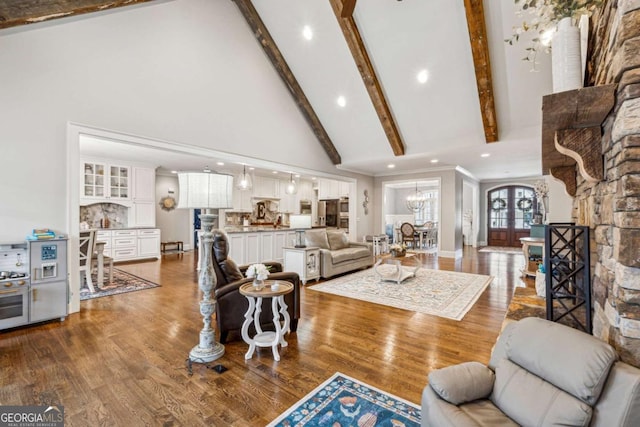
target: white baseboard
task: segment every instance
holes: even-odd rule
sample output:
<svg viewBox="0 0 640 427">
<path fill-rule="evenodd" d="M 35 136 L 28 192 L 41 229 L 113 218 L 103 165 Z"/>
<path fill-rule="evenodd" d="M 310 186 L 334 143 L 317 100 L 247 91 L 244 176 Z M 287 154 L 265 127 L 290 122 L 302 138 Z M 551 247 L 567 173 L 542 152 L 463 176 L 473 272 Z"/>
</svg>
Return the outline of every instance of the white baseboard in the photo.
<svg viewBox="0 0 640 427">
<path fill-rule="evenodd" d="M 462 258 L 463 254 L 463 252 L 461 248 L 460 250 L 452 251 L 438 251 L 438 257 L 455 258 L 453 259 Z"/>
</svg>

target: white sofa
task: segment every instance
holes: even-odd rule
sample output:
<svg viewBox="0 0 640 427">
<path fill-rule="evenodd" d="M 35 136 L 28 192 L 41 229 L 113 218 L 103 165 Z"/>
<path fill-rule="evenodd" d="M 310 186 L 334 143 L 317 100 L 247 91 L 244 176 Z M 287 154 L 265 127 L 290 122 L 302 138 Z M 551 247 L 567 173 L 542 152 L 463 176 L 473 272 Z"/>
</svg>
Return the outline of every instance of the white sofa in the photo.
<svg viewBox="0 0 640 427">
<path fill-rule="evenodd" d="M 350 242 L 345 232 L 340 230 L 328 230 L 320 227 L 320 229 L 305 230 L 305 244 L 309 247 L 316 247 L 320 248 L 320 275 L 324 278 L 329 278 L 335 275 L 359 269 L 370 267 L 374 264 L 374 258 L 371 244 L 366 243 Z"/>
<path fill-rule="evenodd" d="M 616 351 L 608 344 L 590 335 L 567 326 L 537 318 L 526 318 L 506 325 L 496 344 L 488 367 L 476 362 L 469 362 L 432 371 L 422 396 L 422 426 L 468 427 L 473 426 L 559 426 L 640 427 L 640 369 L 619 361 Z"/>
</svg>

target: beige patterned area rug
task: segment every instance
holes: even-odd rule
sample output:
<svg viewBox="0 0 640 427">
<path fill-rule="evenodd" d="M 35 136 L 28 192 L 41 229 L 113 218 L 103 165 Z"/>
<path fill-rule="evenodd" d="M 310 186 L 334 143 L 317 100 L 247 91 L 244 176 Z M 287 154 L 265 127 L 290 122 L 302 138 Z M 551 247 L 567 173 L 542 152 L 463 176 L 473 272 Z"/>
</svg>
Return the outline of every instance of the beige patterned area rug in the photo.
<svg viewBox="0 0 640 427">
<path fill-rule="evenodd" d="M 410 278 L 399 284 L 394 282 L 380 281 L 371 268 L 308 287 L 312 290 L 319 291 L 422 313 L 438 316 L 458 321 L 462 319 L 494 278 L 490 276 L 437 270 L 421 269 L 417 272 L 416 277 Z M 392 265 L 381 265 L 382 272 L 389 272 L 396 267 Z"/>
<path fill-rule="evenodd" d="M 487 246 L 479 249 L 478 252 L 502 253 L 511 254 L 518 254 L 522 255 L 523 253 L 522 248 L 518 247 L 505 247 L 491 246 Z"/>
</svg>

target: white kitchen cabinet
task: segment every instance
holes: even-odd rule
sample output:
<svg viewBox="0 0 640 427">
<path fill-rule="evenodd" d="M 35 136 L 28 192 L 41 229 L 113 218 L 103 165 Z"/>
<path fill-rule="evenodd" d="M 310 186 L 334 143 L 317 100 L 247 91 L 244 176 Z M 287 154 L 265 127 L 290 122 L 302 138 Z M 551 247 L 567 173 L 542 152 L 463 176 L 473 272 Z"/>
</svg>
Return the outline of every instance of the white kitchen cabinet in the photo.
<svg viewBox="0 0 640 427">
<path fill-rule="evenodd" d="M 233 232 L 228 233 L 229 247 L 229 256 L 239 265 L 258 263 L 269 261 L 274 261 L 283 262 L 283 249 L 285 246 L 292 245 L 295 239 L 295 231 L 275 230 L 273 231 L 247 232 L 241 232 L 237 233 Z"/>
<path fill-rule="evenodd" d="M 137 258 L 137 235 L 136 230 L 114 230 L 112 233 L 112 258 L 116 261 L 121 261 L 127 259 L 133 259 Z"/>
<path fill-rule="evenodd" d="M 155 227 L 155 220 L 156 210 L 154 201 L 135 201 L 129 211 L 129 226 L 134 227 Z"/>
<path fill-rule="evenodd" d="M 274 233 L 270 232 L 264 232 L 260 234 L 260 262 L 265 261 L 269 261 L 274 260 Z"/>
<path fill-rule="evenodd" d="M 231 211 L 238 212 L 252 212 L 251 199 L 251 194 L 252 196 L 251 190 L 240 190 L 234 189 L 232 196 L 233 208 Z"/>
<path fill-rule="evenodd" d="M 296 201 L 297 194 L 287 194 L 286 191 L 289 180 L 281 180 L 279 184 L 280 192 L 279 199 L 280 197 L 279 210 L 282 213 L 295 213 L 295 209 Z"/>
<path fill-rule="evenodd" d="M 263 261 L 261 257 L 261 233 L 256 232 L 256 233 L 245 233 L 246 243 L 245 264 L 259 263 Z"/>
<path fill-rule="evenodd" d="M 91 203 L 95 203 L 99 201 L 130 201 L 131 167 L 127 166 L 111 164 L 104 162 L 89 160 L 82 160 L 80 171 L 81 175 L 80 194 L 80 200 L 84 199 Z"/>
<path fill-rule="evenodd" d="M 349 182 L 338 181 L 338 193 L 339 197 L 344 198 L 349 197 L 350 191 L 350 186 Z"/>
<path fill-rule="evenodd" d="M 229 255 L 237 264 L 241 265 L 246 264 L 246 257 L 245 253 L 246 249 L 246 242 L 245 233 L 228 233 L 229 243 Z"/>
<path fill-rule="evenodd" d="M 160 249 L 161 233 L 159 229 L 141 229 L 137 231 L 137 256 L 141 258 L 156 257 L 160 257 Z"/>
<path fill-rule="evenodd" d="M 348 182 L 326 179 L 318 179 L 318 199 L 337 199 L 345 197 L 349 197 L 350 189 L 350 183 Z"/>
<path fill-rule="evenodd" d="M 112 257 L 112 232 L 110 231 L 105 231 L 101 230 L 96 232 L 96 241 L 101 242 L 105 242 L 104 251 L 104 255 L 110 257 Z"/>
<path fill-rule="evenodd" d="M 146 228 L 144 229 L 127 229 L 97 230 L 96 237 L 97 241 L 105 242 L 104 254 L 111 257 L 116 261 L 127 261 L 148 258 L 160 258 L 160 246 L 161 234 L 160 229 Z"/>
<path fill-rule="evenodd" d="M 134 202 L 155 202 L 155 169 L 152 168 L 133 166 L 133 198 Z"/>
<path fill-rule="evenodd" d="M 280 180 L 272 178 L 266 177 L 255 177 L 253 185 L 253 198 L 280 198 Z"/>
<path fill-rule="evenodd" d="M 283 252 L 283 248 L 291 242 L 287 242 L 287 231 L 275 231 L 273 234 L 273 255 L 272 259 L 279 262 L 282 262 L 284 257 Z"/>
</svg>

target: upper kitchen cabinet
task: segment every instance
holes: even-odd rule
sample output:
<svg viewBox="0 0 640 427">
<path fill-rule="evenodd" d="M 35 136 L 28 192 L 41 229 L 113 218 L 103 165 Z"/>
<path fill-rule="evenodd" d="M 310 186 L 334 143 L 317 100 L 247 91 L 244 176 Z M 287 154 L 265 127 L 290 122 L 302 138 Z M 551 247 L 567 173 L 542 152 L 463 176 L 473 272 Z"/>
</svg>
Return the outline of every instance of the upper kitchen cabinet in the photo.
<svg viewBox="0 0 640 427">
<path fill-rule="evenodd" d="M 318 179 L 318 199 L 337 199 L 347 197 L 349 197 L 349 183 L 341 181 L 326 179 Z"/>
<path fill-rule="evenodd" d="M 133 181 L 134 185 L 133 190 L 133 197 L 134 201 L 148 201 L 155 202 L 155 181 L 156 177 L 155 173 L 155 169 L 147 167 L 137 167 L 133 167 Z"/>
<path fill-rule="evenodd" d="M 129 213 L 129 225 L 133 227 L 155 227 L 155 169 L 148 167 L 133 166 L 133 179 L 132 183 L 133 191 L 133 203 Z"/>
<path fill-rule="evenodd" d="M 254 179 L 253 198 L 271 198 L 276 199 L 280 197 L 280 181 L 277 179 L 266 177 L 255 177 Z"/>
<path fill-rule="evenodd" d="M 85 199 L 85 204 L 94 203 L 101 201 L 117 202 L 130 200 L 131 170 L 130 166 L 124 166 L 95 161 L 81 160 L 80 200 Z"/>
</svg>

